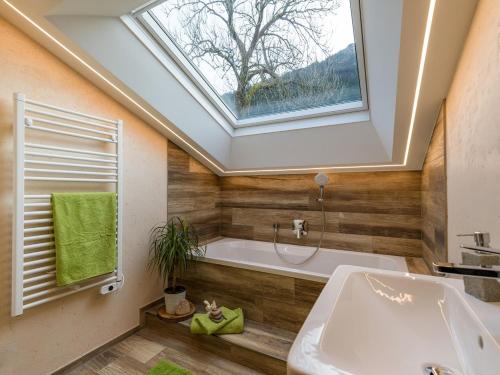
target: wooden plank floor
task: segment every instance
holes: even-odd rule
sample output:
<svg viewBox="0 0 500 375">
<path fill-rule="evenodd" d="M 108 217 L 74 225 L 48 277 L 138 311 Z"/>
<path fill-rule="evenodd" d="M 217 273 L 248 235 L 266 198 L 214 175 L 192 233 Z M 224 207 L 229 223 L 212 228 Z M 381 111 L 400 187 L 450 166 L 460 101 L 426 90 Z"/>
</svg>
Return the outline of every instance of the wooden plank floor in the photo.
<svg viewBox="0 0 500 375">
<path fill-rule="evenodd" d="M 189 370 L 195 375 L 232 375 L 236 374 L 247 375 L 260 374 L 255 371 L 213 354 L 191 346 L 174 338 L 164 338 L 148 333 L 147 329 L 143 329 L 112 346 L 103 352 L 98 354 L 81 364 L 76 368 L 64 373 L 68 375 L 139 375 L 144 374 L 160 360 L 165 359 L 175 363 Z"/>
<path fill-rule="evenodd" d="M 120 341 L 82 363 L 77 367 L 62 374 L 71 375 L 129 375 L 144 374 L 160 360 L 165 359 L 173 362 L 189 370 L 194 374 L 221 375 L 232 375 L 261 374 L 261 373 L 215 354 L 216 350 L 206 351 L 199 345 L 194 345 L 173 336 L 167 338 L 161 335 L 153 329 L 147 327 Z M 247 320 L 245 335 L 223 335 L 228 342 L 236 345 L 266 353 L 270 356 L 284 361 L 295 336 L 296 335 L 284 330 L 264 331 L 260 325 Z M 414 257 L 406 257 L 409 273 L 430 274 L 428 267 L 422 258 Z M 156 307 L 147 312 L 155 315 Z M 188 320 L 184 324 L 189 324 Z"/>
</svg>

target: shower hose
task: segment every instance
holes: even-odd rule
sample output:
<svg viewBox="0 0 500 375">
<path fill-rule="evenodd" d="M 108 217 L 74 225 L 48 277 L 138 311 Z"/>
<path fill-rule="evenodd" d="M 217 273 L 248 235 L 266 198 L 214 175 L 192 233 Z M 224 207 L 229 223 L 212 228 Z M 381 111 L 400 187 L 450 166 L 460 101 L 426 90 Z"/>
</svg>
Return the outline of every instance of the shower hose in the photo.
<svg viewBox="0 0 500 375">
<path fill-rule="evenodd" d="M 273 241 L 274 249 L 279 258 L 285 262 L 290 264 L 297 265 L 301 265 L 305 263 L 314 257 L 317 253 L 321 247 L 326 225 L 326 214 L 324 210 L 324 204 L 323 199 L 318 199 L 321 206 L 321 214 L 322 228 L 321 233 L 318 244 L 314 252 L 304 259 L 298 262 L 294 262 L 286 258 L 285 254 L 280 253 L 277 246 L 278 238 L 279 227 L 277 224 L 274 228 L 274 239 Z"/>
</svg>

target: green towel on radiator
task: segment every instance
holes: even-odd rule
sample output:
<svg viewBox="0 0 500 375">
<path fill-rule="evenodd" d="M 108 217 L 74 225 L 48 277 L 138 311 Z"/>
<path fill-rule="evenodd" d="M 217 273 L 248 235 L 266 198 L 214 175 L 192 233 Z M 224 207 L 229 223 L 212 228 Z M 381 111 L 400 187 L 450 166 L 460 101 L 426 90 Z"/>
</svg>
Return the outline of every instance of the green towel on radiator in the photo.
<svg viewBox="0 0 500 375">
<path fill-rule="evenodd" d="M 152 368 L 145 375 L 192 375 L 191 372 L 169 361 L 161 360 Z"/>
<path fill-rule="evenodd" d="M 226 319 L 220 323 L 213 322 L 208 316 L 208 314 L 195 314 L 192 319 L 191 324 L 191 333 L 196 334 L 235 334 L 243 332 L 244 326 L 244 318 L 242 308 L 231 310 L 225 307 L 221 307 L 221 311 Z"/>
<path fill-rule="evenodd" d="M 66 285 L 108 273 L 113 272 L 116 266 L 116 218 L 117 210 L 116 193 L 53 193 L 51 201 L 52 205 L 56 256 L 56 277 L 58 286 Z"/>
</svg>

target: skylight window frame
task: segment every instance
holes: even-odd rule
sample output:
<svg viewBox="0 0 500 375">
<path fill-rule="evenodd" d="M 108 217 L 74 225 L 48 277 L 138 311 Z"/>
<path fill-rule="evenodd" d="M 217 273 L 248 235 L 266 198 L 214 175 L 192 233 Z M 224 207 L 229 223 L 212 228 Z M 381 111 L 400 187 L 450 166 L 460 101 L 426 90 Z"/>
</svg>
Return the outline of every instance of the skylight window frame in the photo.
<svg viewBox="0 0 500 375">
<path fill-rule="evenodd" d="M 368 111 L 368 103 L 367 84 L 364 55 L 360 0 L 350 0 L 352 23 L 361 97 L 361 100 L 357 101 L 308 108 L 259 116 L 255 116 L 243 119 L 238 119 L 221 98 L 214 87 L 208 82 L 206 78 L 196 66 L 185 54 L 182 49 L 171 37 L 166 29 L 153 13 L 152 9 L 166 0 L 157 0 L 148 3 L 132 12 L 132 16 L 142 27 L 159 45 L 164 53 L 174 60 L 176 64 L 180 69 L 210 103 L 224 118 L 233 129 L 265 125 L 284 125 L 288 122 L 298 120 L 314 119 L 361 111 Z M 194 95 L 192 87 L 183 86 L 199 101 L 199 95 Z M 175 77 L 180 81 L 179 77 Z"/>
</svg>

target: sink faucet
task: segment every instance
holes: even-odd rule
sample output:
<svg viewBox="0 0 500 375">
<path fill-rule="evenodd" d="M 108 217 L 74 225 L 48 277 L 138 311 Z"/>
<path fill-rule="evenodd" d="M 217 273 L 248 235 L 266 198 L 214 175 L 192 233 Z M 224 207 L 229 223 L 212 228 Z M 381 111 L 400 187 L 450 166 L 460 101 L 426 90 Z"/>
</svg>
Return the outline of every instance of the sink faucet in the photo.
<svg viewBox="0 0 500 375">
<path fill-rule="evenodd" d="M 459 265 L 452 263 L 436 262 L 432 264 L 435 272 L 441 275 L 456 275 L 469 276 L 483 278 L 491 278 L 500 280 L 500 267 L 491 265 L 471 266 Z M 467 251 L 473 251 L 479 254 L 489 254 L 500 255 L 500 249 L 494 249 L 489 246 L 489 234 L 482 232 L 475 232 L 470 234 L 459 234 L 458 237 L 468 236 L 472 236 L 474 240 L 474 245 L 469 245 L 461 244 L 459 247 Z"/>
<path fill-rule="evenodd" d="M 457 237 L 473 237 L 475 245 L 476 246 L 485 247 L 489 248 L 490 246 L 490 237 L 489 233 L 476 231 L 476 232 L 465 234 L 458 234 Z"/>
<path fill-rule="evenodd" d="M 301 219 L 296 219 L 294 220 L 293 221 L 293 232 L 296 234 L 297 238 L 298 239 L 299 239 L 303 236 L 307 236 L 307 232 L 305 228 L 306 226 L 306 221 Z"/>
</svg>

